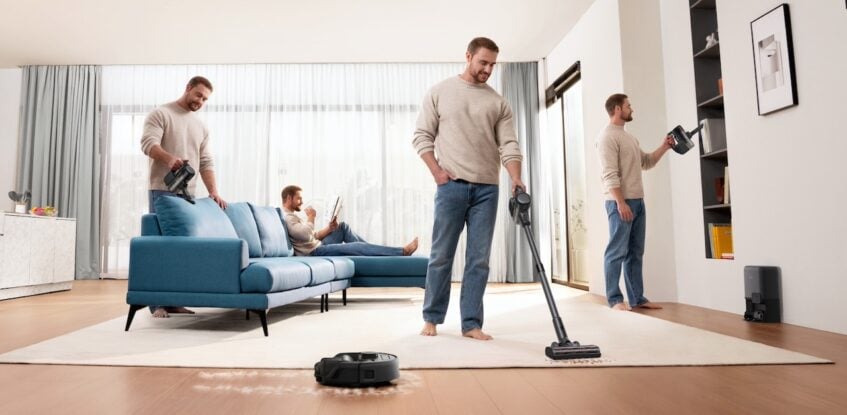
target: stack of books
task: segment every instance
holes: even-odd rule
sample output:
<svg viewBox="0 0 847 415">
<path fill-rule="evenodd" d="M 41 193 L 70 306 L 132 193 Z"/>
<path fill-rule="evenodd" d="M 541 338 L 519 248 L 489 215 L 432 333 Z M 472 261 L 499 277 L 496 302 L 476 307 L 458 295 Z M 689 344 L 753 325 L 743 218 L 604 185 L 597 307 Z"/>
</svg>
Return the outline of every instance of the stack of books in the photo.
<svg viewBox="0 0 847 415">
<path fill-rule="evenodd" d="M 727 223 L 708 223 L 708 230 L 710 242 L 710 248 L 711 258 L 718 259 L 734 259 L 732 236 L 732 225 Z"/>
</svg>

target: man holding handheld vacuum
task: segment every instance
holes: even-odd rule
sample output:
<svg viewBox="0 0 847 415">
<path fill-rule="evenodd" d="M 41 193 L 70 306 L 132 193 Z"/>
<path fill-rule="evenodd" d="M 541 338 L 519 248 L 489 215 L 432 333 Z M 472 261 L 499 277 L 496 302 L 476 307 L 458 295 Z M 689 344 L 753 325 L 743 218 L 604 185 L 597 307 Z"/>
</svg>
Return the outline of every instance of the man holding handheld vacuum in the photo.
<svg viewBox="0 0 847 415">
<path fill-rule="evenodd" d="M 218 194 L 216 184 L 213 159 L 209 146 L 209 138 L 208 127 L 193 113 L 201 109 L 211 94 L 213 89 L 209 80 L 201 76 L 196 76 L 190 79 L 183 94 L 178 100 L 161 106 L 153 110 L 145 119 L 141 141 L 142 152 L 150 158 L 149 207 L 151 213 L 155 213 L 154 200 L 162 195 L 171 194 L 164 183 L 164 178 L 168 173 L 180 169 L 186 161 L 199 170 L 203 182 L 211 198 L 222 208 L 226 208 L 226 203 Z M 189 182 L 188 191 L 193 195 L 197 182 Z"/>
<path fill-rule="evenodd" d="M 467 66 L 463 73 L 438 83 L 430 89 L 423 100 L 413 140 L 414 147 L 430 171 L 437 185 L 435 201 L 432 248 L 427 270 L 425 297 L 423 307 L 424 326 L 420 334 L 426 336 L 437 335 L 436 324 L 443 324 L 450 298 L 451 271 L 458 240 L 463 229 L 467 224 L 467 252 L 460 299 L 461 331 L 465 337 L 481 340 L 491 340 L 491 336 L 483 332 L 483 297 L 489 275 L 489 260 L 497 209 L 500 163 L 506 166 L 512 181 L 512 190 L 524 186 L 521 180 L 521 155 L 514 129 L 511 110 L 504 98 L 486 84 L 496 63 L 499 49 L 491 39 L 479 37 L 469 43 L 466 53 Z"/>
<path fill-rule="evenodd" d="M 213 159 L 209 147 L 209 136 L 207 127 L 194 113 L 202 108 L 212 92 L 212 86 L 209 80 L 199 75 L 190 79 L 182 96 L 176 101 L 161 106 L 153 110 L 145 119 L 141 141 L 141 149 L 150 159 L 149 194 L 149 212 L 155 213 L 155 200 L 164 195 L 178 195 L 169 191 L 164 182 L 165 176 L 170 172 L 177 172 L 186 162 L 192 166 L 199 167 L 199 171 L 210 198 L 216 201 L 221 208 L 226 208 L 226 202 L 218 195 L 214 171 Z M 160 318 L 169 317 L 169 313 L 194 313 L 183 307 L 150 306 L 154 317 Z M 193 194 L 197 182 L 192 181 L 188 183 L 188 193 Z"/>
<path fill-rule="evenodd" d="M 624 302 L 619 283 L 622 268 L 630 306 L 658 310 L 661 306 L 651 303 L 643 294 L 643 279 L 642 268 L 646 230 L 646 214 L 641 171 L 652 168 L 673 145 L 673 139 L 668 135 L 659 147 L 651 153 L 645 153 L 640 147 L 638 140 L 624 129 L 625 124 L 633 120 L 633 111 L 627 96 L 623 94 L 613 94 L 606 100 L 605 107 L 610 119 L 610 124 L 601 132 L 597 143 L 606 198 L 605 206 L 609 223 L 610 238 L 604 256 L 604 266 L 607 300 L 610 307 L 620 310 L 631 310 Z"/>
</svg>

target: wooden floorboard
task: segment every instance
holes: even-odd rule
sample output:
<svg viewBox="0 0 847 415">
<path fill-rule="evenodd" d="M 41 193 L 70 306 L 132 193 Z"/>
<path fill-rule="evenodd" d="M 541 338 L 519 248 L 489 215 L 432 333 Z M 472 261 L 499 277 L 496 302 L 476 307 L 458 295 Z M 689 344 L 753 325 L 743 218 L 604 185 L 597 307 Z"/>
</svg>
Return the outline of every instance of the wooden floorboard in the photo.
<svg viewBox="0 0 847 415">
<path fill-rule="evenodd" d="M 836 364 L 688 367 L 480 369 L 403 371 L 401 379 L 391 387 L 356 389 L 329 388 L 318 385 L 309 370 L 253 370 L 0 364 L 0 413 L 179 414 L 514 414 L 621 414 L 639 413 L 662 414 L 694 413 L 747 414 L 847 414 L 847 336 L 785 324 L 757 324 L 745 322 L 738 315 L 679 304 L 665 304 L 664 310 L 636 311 L 662 319 L 833 360 Z M 105 280 L 101 281 L 75 281 L 73 290 L 0 302 L 0 354 L 117 317 L 126 316 L 126 281 Z M 582 299 L 603 304 L 603 298 L 586 294 Z M 361 289 L 372 295 L 381 289 Z M 388 296 L 402 291 L 386 289 Z"/>
</svg>

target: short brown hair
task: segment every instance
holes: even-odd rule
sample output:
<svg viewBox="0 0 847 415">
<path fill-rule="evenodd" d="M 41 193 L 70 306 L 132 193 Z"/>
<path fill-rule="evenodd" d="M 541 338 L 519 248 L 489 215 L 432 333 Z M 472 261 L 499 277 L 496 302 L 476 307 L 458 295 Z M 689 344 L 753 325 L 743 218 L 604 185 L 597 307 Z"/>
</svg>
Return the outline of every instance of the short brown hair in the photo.
<svg viewBox="0 0 847 415">
<path fill-rule="evenodd" d="M 467 52 L 473 55 L 481 48 L 483 48 L 499 53 L 499 48 L 494 41 L 488 38 L 484 37 L 478 37 L 471 40 L 467 48 Z"/>
<path fill-rule="evenodd" d="M 605 104 L 605 108 L 609 116 L 614 115 L 614 109 L 617 105 L 623 107 L 625 100 L 629 97 L 626 95 L 621 93 L 617 93 L 612 95 L 606 100 Z"/>
<path fill-rule="evenodd" d="M 283 203 L 288 197 L 292 197 L 302 190 L 301 188 L 295 185 L 289 185 L 282 189 L 281 195 Z"/>
<path fill-rule="evenodd" d="M 189 80 L 188 85 L 189 89 L 196 87 L 199 84 L 203 85 L 206 87 L 211 91 L 213 91 L 213 87 L 211 83 L 207 78 L 200 76 L 195 76 Z"/>
</svg>

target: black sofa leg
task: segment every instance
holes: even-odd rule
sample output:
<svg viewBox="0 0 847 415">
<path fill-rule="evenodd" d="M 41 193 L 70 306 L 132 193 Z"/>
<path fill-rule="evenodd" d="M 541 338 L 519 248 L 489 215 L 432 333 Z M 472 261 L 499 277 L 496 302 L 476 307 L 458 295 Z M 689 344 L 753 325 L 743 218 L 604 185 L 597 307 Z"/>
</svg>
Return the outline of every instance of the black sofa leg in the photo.
<svg viewBox="0 0 847 415">
<path fill-rule="evenodd" d="M 133 305 L 131 304 L 129 308 L 126 325 L 125 327 L 125 331 L 128 331 L 130 327 L 134 317 L 135 313 L 139 310 L 145 307 L 145 305 Z"/>
<path fill-rule="evenodd" d="M 262 326 L 265 338 L 266 337 L 268 337 L 267 314 L 266 310 L 254 310 L 250 309 L 252 310 L 247 310 L 248 316 L 248 320 L 249 318 L 249 313 L 251 312 L 255 313 L 259 316 Z"/>
<path fill-rule="evenodd" d="M 329 310 L 329 294 L 324 294 L 325 298 L 326 298 L 325 303 L 325 311 L 328 312 Z"/>
<path fill-rule="evenodd" d="M 346 306 L 347 304 L 347 289 L 343 289 L 342 292 L 342 297 L 343 305 Z"/>
</svg>

